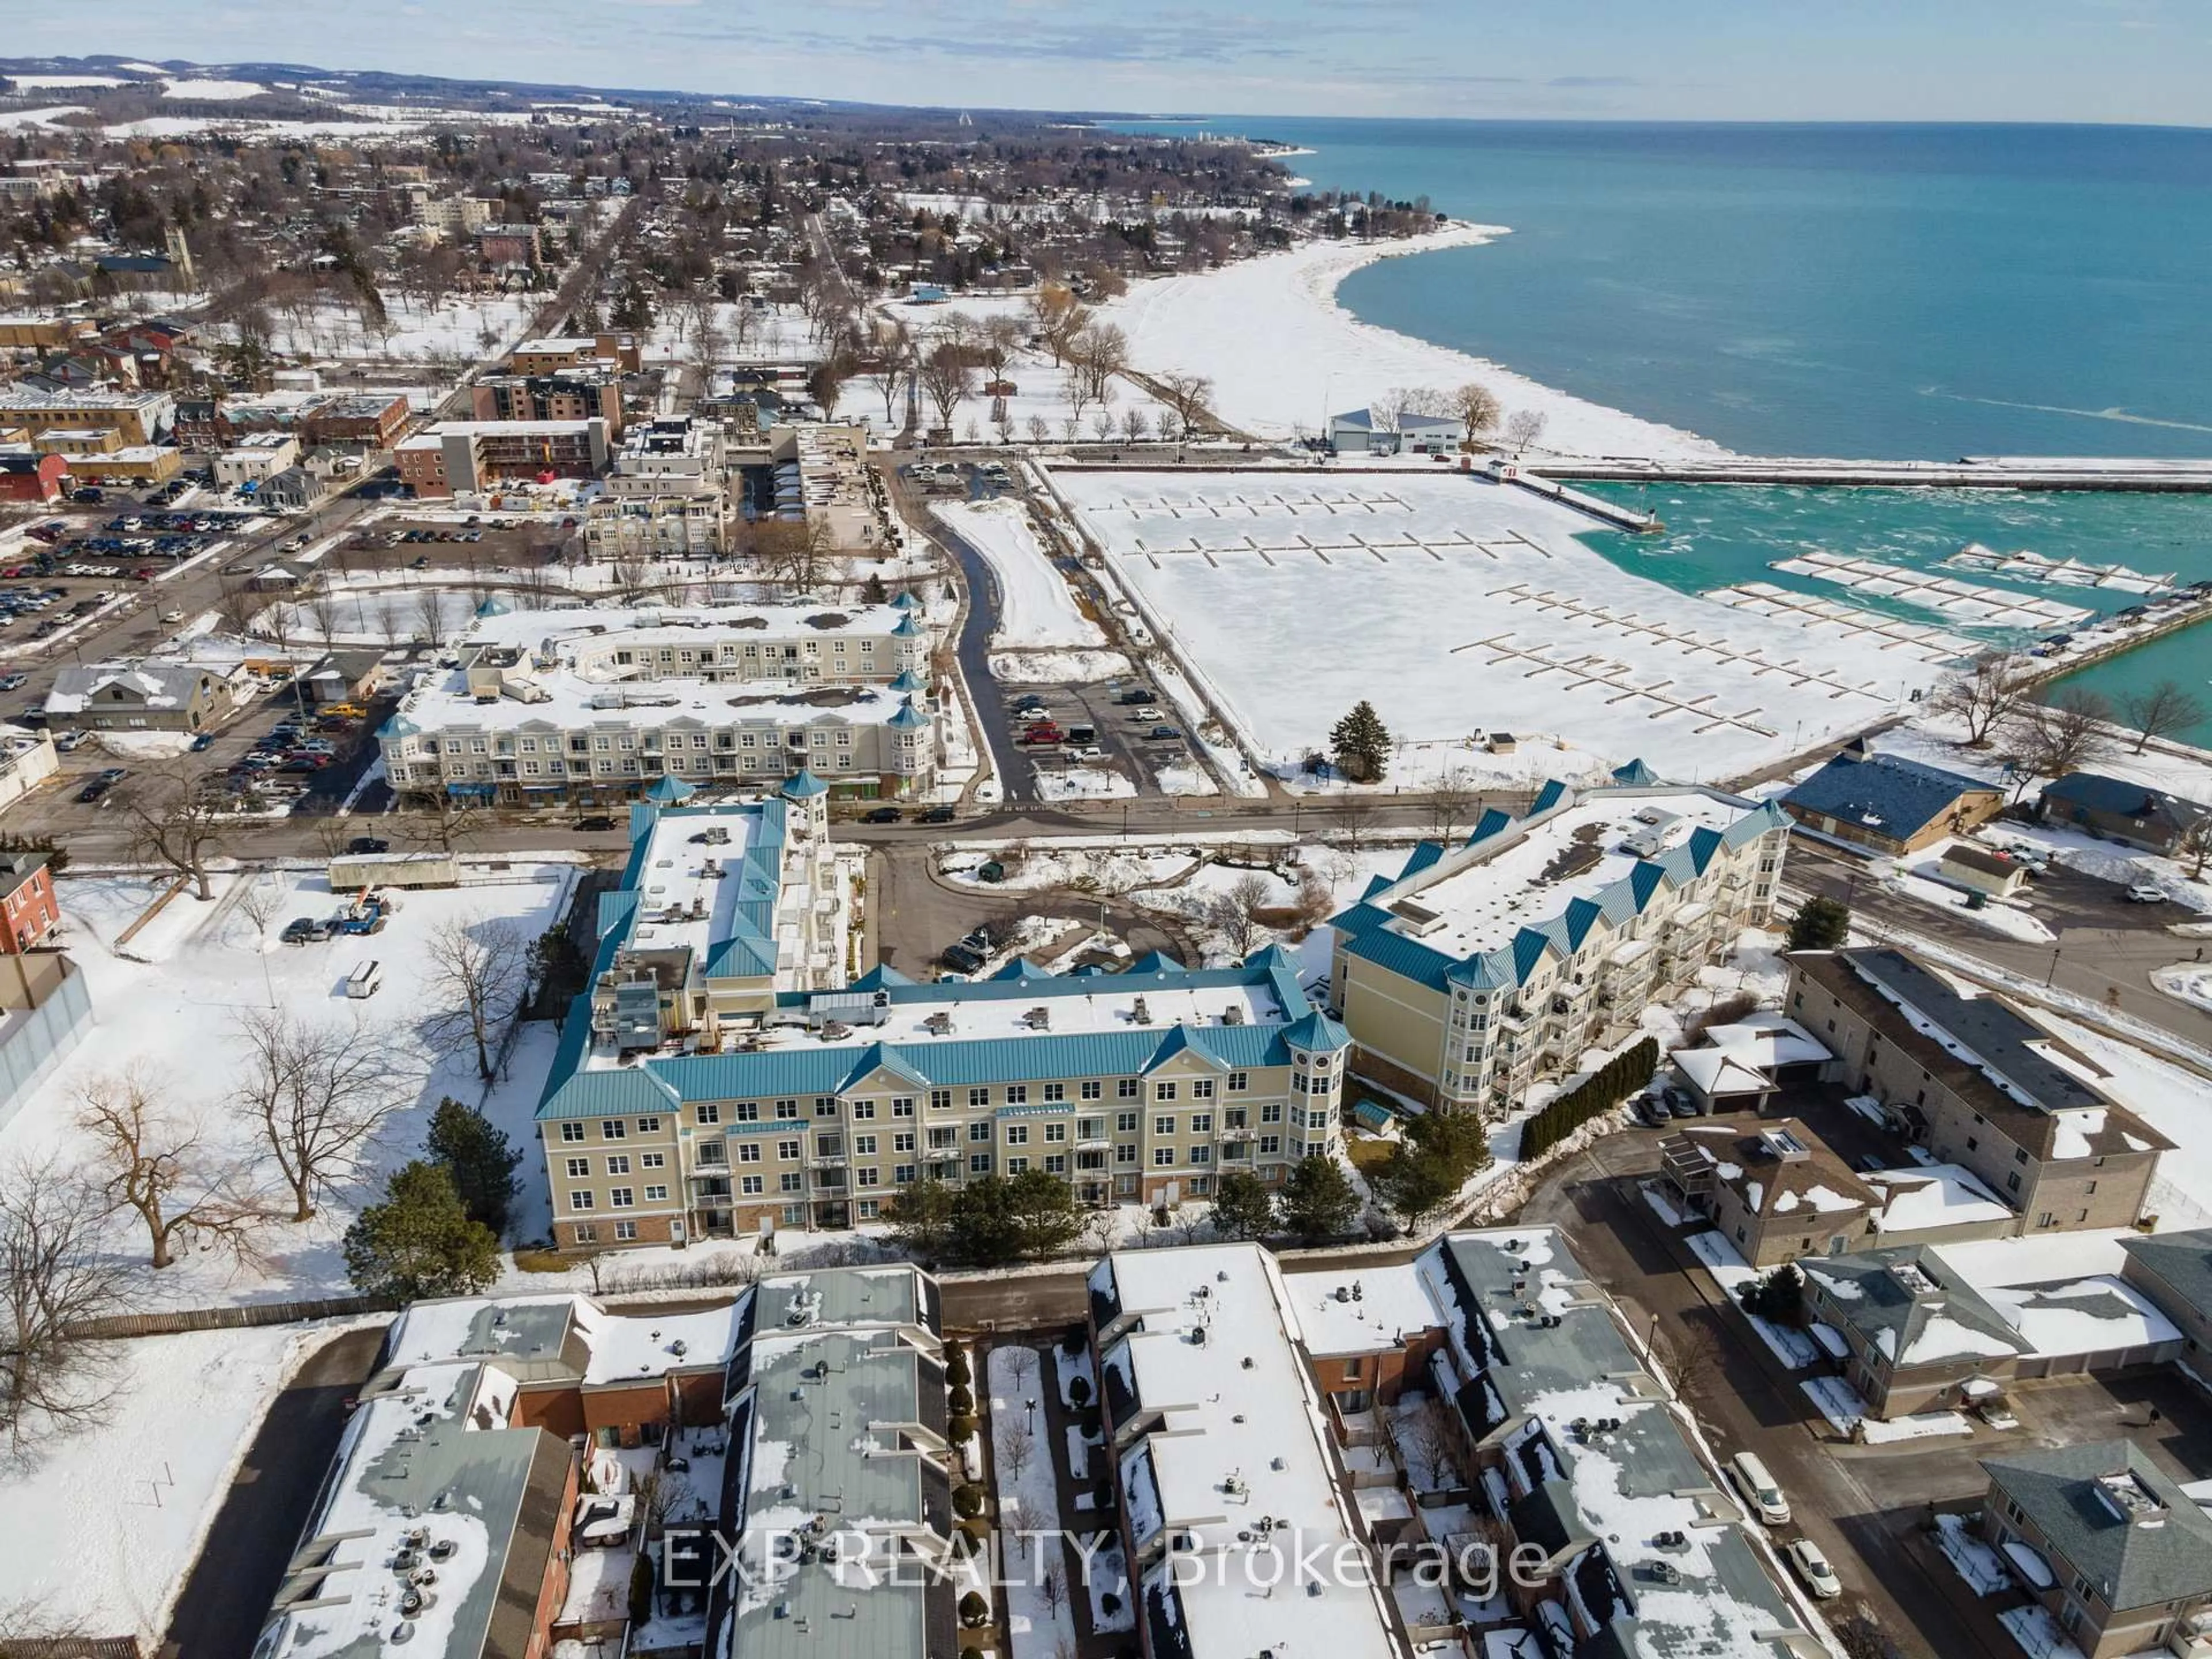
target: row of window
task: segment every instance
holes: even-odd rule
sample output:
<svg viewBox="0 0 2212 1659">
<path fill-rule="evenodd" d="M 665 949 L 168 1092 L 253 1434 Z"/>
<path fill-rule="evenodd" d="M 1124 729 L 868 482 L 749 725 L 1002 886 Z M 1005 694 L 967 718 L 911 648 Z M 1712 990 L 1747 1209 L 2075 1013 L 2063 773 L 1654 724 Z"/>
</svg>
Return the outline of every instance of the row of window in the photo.
<svg viewBox="0 0 2212 1659">
<path fill-rule="evenodd" d="M 1154 1115 L 1152 1132 L 1158 1137 L 1213 1134 L 1217 1115 L 1224 1133 L 1248 1127 L 1250 1108 L 1237 1107 L 1218 1112 L 1193 1111 L 1186 1118 L 1171 1113 Z M 634 1131 L 640 1138 L 661 1134 L 664 1119 L 655 1116 L 598 1119 L 601 1140 L 621 1141 Z M 1014 1122 L 1003 1126 L 1007 1146 L 1028 1145 L 1034 1128 L 1047 1145 L 1067 1141 L 1071 1125 L 1062 1121 L 1034 1124 Z M 771 1102 L 773 1121 L 805 1121 L 800 1101 L 789 1099 Z M 697 1103 L 693 1108 L 695 1121 L 703 1127 L 722 1122 L 720 1103 Z M 1104 1118 L 1079 1118 L 1073 1127 L 1077 1139 L 1103 1138 Z M 759 1121 L 764 1102 L 732 1103 L 731 1121 Z M 582 1120 L 563 1121 L 560 1139 L 569 1145 L 586 1140 L 589 1125 Z M 1115 1114 L 1115 1133 L 1133 1134 L 1139 1131 L 1140 1112 L 1124 1109 Z M 1284 1102 L 1265 1102 L 1258 1107 L 1258 1121 L 1264 1124 L 1285 1121 Z M 893 1120 L 915 1116 L 915 1097 L 896 1097 L 887 1103 Z M 993 1120 L 978 1120 L 967 1125 L 969 1139 L 988 1142 L 996 1133 Z M 817 1118 L 837 1117 L 842 1103 L 827 1097 L 814 1100 L 812 1115 Z M 859 1122 L 876 1120 L 878 1102 L 851 1102 L 851 1118 Z M 931 1129 L 932 1145 L 948 1145 L 959 1130 L 953 1127 Z M 1291 1107 L 1289 1120 L 1303 1127 L 1308 1121 L 1309 1108 Z M 933 1091 L 932 1107 L 951 1106 L 951 1091 Z M 725 1162 L 719 1152 L 710 1155 L 705 1148 L 720 1143 L 702 1143 L 701 1162 Z M 1328 1108 L 1310 1109 L 1314 1121 L 1327 1121 Z M 872 1137 L 856 1137 L 856 1149 L 872 1149 Z M 744 1155 L 746 1162 L 758 1159 L 757 1144 Z M 797 1141 L 778 1143 L 797 1149 Z M 988 1096 L 988 1089 L 969 1091 Z"/>
</svg>

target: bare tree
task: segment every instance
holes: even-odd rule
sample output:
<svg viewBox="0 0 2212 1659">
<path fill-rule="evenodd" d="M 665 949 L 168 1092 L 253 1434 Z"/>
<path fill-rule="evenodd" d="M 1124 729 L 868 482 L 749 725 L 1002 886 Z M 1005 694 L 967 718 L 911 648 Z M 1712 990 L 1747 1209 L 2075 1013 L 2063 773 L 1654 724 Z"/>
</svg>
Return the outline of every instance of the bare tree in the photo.
<svg viewBox="0 0 2212 1659">
<path fill-rule="evenodd" d="M 1993 651 L 1980 653 L 1940 686 L 1929 702 L 1932 711 L 1957 717 L 1966 727 L 1966 741 L 1969 747 L 1985 747 L 1996 729 L 2016 715 L 2035 684 L 2034 665 L 2027 659 Z"/>
<path fill-rule="evenodd" d="M 425 586 L 416 590 L 416 608 L 418 632 L 434 647 L 442 644 L 447 631 L 444 605 L 445 590 L 436 586 Z"/>
<path fill-rule="evenodd" d="M 1429 792 L 1431 824 L 1439 838 L 1448 842 L 1455 838 L 1462 826 L 1468 822 L 1480 798 L 1473 779 L 1463 770 L 1454 767 L 1439 775 Z"/>
<path fill-rule="evenodd" d="M 2024 774 L 2056 779 L 2108 756 L 2115 747 L 2109 726 L 2111 707 L 2104 697 L 2082 687 L 2068 687 L 2057 691 L 2048 701 L 2024 705 L 2009 730 Z"/>
<path fill-rule="evenodd" d="M 2142 754 L 2153 738 L 2171 736 L 2201 724 L 2205 717 L 2204 705 L 2179 682 L 2166 678 L 2143 690 L 2122 696 L 2118 704 L 2122 723 L 2137 732 L 2137 739 L 2130 753 Z"/>
<path fill-rule="evenodd" d="M 219 851 L 222 830 L 218 800 L 202 788 L 179 763 L 173 763 L 148 773 L 121 802 L 130 829 L 130 842 L 133 855 L 155 862 L 192 881 L 195 898 L 204 902 L 213 897 L 208 863 Z"/>
<path fill-rule="evenodd" d="M 939 428 L 949 428 L 959 406 L 973 390 L 974 378 L 964 349 L 948 340 L 939 343 L 921 362 L 917 374 L 921 388 L 937 413 Z"/>
<path fill-rule="evenodd" d="M 1178 428 L 1175 435 L 1188 442 L 1208 417 L 1208 406 L 1214 394 L 1213 383 L 1205 376 L 1181 373 L 1159 375 L 1155 381 L 1157 392 L 1176 418 Z M 1163 422 L 1162 436 L 1169 435 Z"/>
<path fill-rule="evenodd" d="M 234 635 L 243 636 L 248 634 L 253 621 L 262 608 L 257 594 L 242 585 L 226 583 L 219 592 L 215 609 L 226 629 Z"/>
<path fill-rule="evenodd" d="M 999 1426 L 994 1443 L 999 1467 L 1014 1481 L 1018 1482 L 1033 1457 L 1035 1448 L 1035 1433 L 1024 1420 L 1011 1418 Z"/>
<path fill-rule="evenodd" d="M 1440 1406 L 1433 1401 L 1411 1414 L 1400 1431 L 1399 1444 L 1408 1455 L 1407 1474 L 1417 1492 L 1456 1485 L 1456 1440 Z"/>
<path fill-rule="evenodd" d="M 1093 399 L 1103 402 L 1108 398 L 1112 380 L 1127 369 L 1129 359 L 1128 343 L 1124 331 L 1115 325 L 1094 323 L 1070 341 L 1071 357 L 1079 372 L 1087 380 Z"/>
<path fill-rule="evenodd" d="M 1504 422 L 1504 436 L 1516 457 L 1522 454 L 1542 436 L 1547 423 L 1547 416 L 1538 409 L 1522 409 L 1513 413 Z"/>
<path fill-rule="evenodd" d="M 1037 1586 L 1040 1596 L 1048 1614 L 1055 1620 L 1066 1598 L 1066 1588 L 1059 1567 L 1047 1565 L 1039 1580 Z"/>
<path fill-rule="evenodd" d="M 2203 879 L 2209 862 L 2212 864 L 2212 813 L 2191 819 L 2183 825 L 2173 842 L 2173 856 L 2191 861 L 2191 879 Z"/>
<path fill-rule="evenodd" d="M 890 428 L 897 418 L 896 404 L 902 387 L 911 384 L 916 364 L 916 349 L 911 332 L 902 324 L 894 325 L 892 331 L 881 343 L 866 377 L 883 398 L 884 425 Z"/>
<path fill-rule="evenodd" d="M 1026 433 L 1030 443 L 1042 445 L 1049 441 L 1051 434 L 1050 422 L 1040 413 L 1032 412 L 1028 418 L 1026 423 Z"/>
<path fill-rule="evenodd" d="M 387 1062 L 385 1035 L 362 1022 L 308 1022 L 283 1009 L 240 1012 L 234 1026 L 245 1050 L 246 1073 L 235 1086 L 234 1109 L 265 1139 L 295 1205 L 292 1220 L 303 1222 L 314 1215 L 316 1200 L 359 1173 L 368 1149 L 388 1118 L 405 1103 L 405 1085 Z"/>
<path fill-rule="evenodd" d="M 1222 939 L 1231 955 L 1240 960 L 1251 953 L 1268 934 L 1261 915 L 1271 904 L 1273 890 L 1267 879 L 1255 872 L 1246 872 L 1221 893 L 1212 896 L 1205 908 L 1204 920 Z"/>
<path fill-rule="evenodd" d="M 659 1536 L 668 1518 L 692 1492 L 689 1483 L 682 1474 L 657 1468 L 631 1477 L 630 1492 L 647 1537 Z"/>
<path fill-rule="evenodd" d="M 1024 1345 L 1014 1345 L 1008 1348 L 1007 1368 L 1017 1389 L 1025 1391 L 1037 1371 L 1038 1359 L 1035 1350 Z"/>
<path fill-rule="evenodd" d="M 1346 793 L 1330 804 L 1330 816 L 1345 846 L 1351 851 L 1357 852 L 1376 822 L 1376 808 L 1370 797 L 1357 793 Z"/>
<path fill-rule="evenodd" d="M 1467 426 L 1470 439 L 1493 428 L 1501 417 L 1502 407 L 1498 398 L 1486 386 L 1476 382 L 1468 382 L 1450 393 L 1451 411 Z"/>
<path fill-rule="evenodd" d="M 149 1265 L 158 1270 L 173 1265 L 178 1249 L 197 1244 L 218 1246 L 243 1261 L 253 1258 L 256 1235 L 267 1217 L 237 1171 L 212 1159 L 198 1123 L 168 1109 L 143 1070 L 134 1069 L 118 1078 L 94 1078 L 82 1091 L 76 1122 L 92 1143 L 94 1175 L 104 1178 L 103 1190 L 116 1206 L 133 1212 L 146 1230 L 150 1249 Z"/>
<path fill-rule="evenodd" d="M 636 604 L 647 596 L 652 586 L 652 568 L 649 562 L 640 554 L 625 552 L 612 561 L 609 568 L 617 593 L 624 604 Z"/>
<path fill-rule="evenodd" d="M 517 1010 L 526 988 L 530 949 L 524 934 L 510 923 L 473 915 L 449 918 L 433 927 L 427 939 L 428 985 L 440 1010 L 427 1024 L 428 1033 L 443 1042 L 465 1036 L 473 1043 L 479 1076 L 489 1080 L 495 1073 L 491 1056 L 498 1030 Z"/>
<path fill-rule="evenodd" d="M 51 1158 L 42 1162 L 18 1157 L 0 1171 L 0 1425 L 19 1452 L 31 1438 L 93 1426 L 102 1419 L 117 1390 L 111 1368 L 112 1346 L 87 1340 L 78 1333 L 82 1322 L 117 1314 L 126 1309 L 129 1267 L 107 1247 L 102 1236 L 109 1206 L 105 1196 Z"/>
<path fill-rule="evenodd" d="M 817 519 L 802 521 L 769 520 L 755 526 L 752 532 L 750 548 L 765 575 L 801 592 L 811 591 L 824 580 L 835 548 L 835 538 L 825 520 Z"/>
<path fill-rule="evenodd" d="M 325 648 L 333 642 L 339 614 L 336 596 L 326 588 L 319 588 L 309 598 L 307 608 Z"/>
</svg>

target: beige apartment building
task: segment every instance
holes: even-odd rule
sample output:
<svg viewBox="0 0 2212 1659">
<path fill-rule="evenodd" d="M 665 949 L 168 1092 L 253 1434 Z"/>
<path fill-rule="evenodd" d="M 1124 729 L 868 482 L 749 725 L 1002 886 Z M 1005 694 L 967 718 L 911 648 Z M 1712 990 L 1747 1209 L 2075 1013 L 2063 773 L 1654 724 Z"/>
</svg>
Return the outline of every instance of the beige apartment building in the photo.
<svg viewBox="0 0 2212 1659">
<path fill-rule="evenodd" d="M 0 428 L 21 428 L 34 439 L 51 429 L 112 429 L 125 447 L 148 447 L 167 439 L 175 422 L 175 401 L 167 392 L 89 390 L 39 392 L 18 386 L 0 388 Z"/>
<path fill-rule="evenodd" d="M 1493 809 L 1457 848 L 1423 843 L 1395 881 L 1377 878 L 1359 903 L 1333 918 L 1332 1008 L 1352 1037 L 1355 1070 L 1422 1102 L 1502 1116 L 1535 1080 L 1571 1069 L 1585 1049 L 1626 1042 L 1645 1007 L 1687 988 L 1699 969 L 1727 955 L 1743 928 L 1764 925 L 1771 913 L 1789 826 L 1779 810 L 1713 790 L 1635 782 L 1578 792 L 1557 782 L 1547 784 L 1522 819 Z M 1649 776 L 1638 763 L 1615 776 Z"/>
<path fill-rule="evenodd" d="M 732 517 L 726 444 L 718 424 L 690 419 L 665 419 L 639 423 L 625 433 L 605 483 L 605 492 L 586 507 L 584 527 L 587 556 L 597 561 L 653 560 L 720 556 L 730 550 Z"/>
<path fill-rule="evenodd" d="M 566 1249 L 663 1242 L 871 1221 L 917 1181 L 963 1182 L 1036 1170 L 1066 1179 L 1088 1205 L 1204 1198 L 1224 1169 L 1279 1183 L 1298 1157 L 1338 1156 L 1345 1033 L 1307 1002 L 1289 957 L 1271 946 L 1239 968 L 1192 970 L 1156 955 L 1117 975 L 1051 975 L 1017 961 L 988 981 L 917 984 L 880 967 L 841 989 L 842 912 L 826 860 L 825 786 L 810 774 L 793 780 L 781 799 L 743 807 L 662 811 L 640 807 L 624 889 L 605 898 L 592 986 L 573 1006 L 538 1115 L 558 1243 Z"/>
<path fill-rule="evenodd" d="M 810 769 L 842 797 L 911 799 L 928 790 L 936 775 L 936 721 L 925 678 L 929 645 L 914 601 L 902 596 L 890 604 L 840 611 L 796 606 L 515 611 L 495 598 L 450 650 L 453 665 L 435 669 L 410 691 L 378 734 L 392 788 L 410 799 L 602 804 L 635 799 L 659 779 L 771 789 Z"/>
<path fill-rule="evenodd" d="M 1857 1096 L 1872 1097 L 1907 1139 L 1969 1171 L 2014 1212 L 2015 1234 L 2130 1226 L 2143 1212 L 2159 1156 L 2174 1143 L 2098 1086 L 2096 1065 L 2009 1003 L 1992 994 L 1966 996 L 1900 951 L 1884 948 L 1791 954 L 1784 1011 L 1836 1054 L 1822 1075 Z"/>
</svg>

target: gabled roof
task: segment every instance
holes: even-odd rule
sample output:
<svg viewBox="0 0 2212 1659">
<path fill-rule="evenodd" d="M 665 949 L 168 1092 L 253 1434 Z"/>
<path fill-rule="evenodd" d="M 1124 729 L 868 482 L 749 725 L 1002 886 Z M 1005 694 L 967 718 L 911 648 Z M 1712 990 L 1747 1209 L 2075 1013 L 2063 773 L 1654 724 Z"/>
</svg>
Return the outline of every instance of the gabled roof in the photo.
<svg viewBox="0 0 2212 1659">
<path fill-rule="evenodd" d="M 2212 1228 L 2130 1237 L 2120 1241 L 2123 1251 L 2164 1284 L 2182 1305 L 2182 1310 L 2201 1319 L 2212 1319 Z"/>
<path fill-rule="evenodd" d="M 2091 811 L 2149 821 L 2175 830 L 2206 816 L 2212 808 L 2148 786 L 2107 775 L 2078 771 L 2070 773 L 2046 786 L 2041 793 L 2044 801 L 2058 800 Z"/>
<path fill-rule="evenodd" d="M 1861 758 L 1839 754 L 1782 797 L 1786 805 L 1899 840 L 1909 839 L 1954 810 L 1963 796 L 1993 792 L 1996 785 L 1901 757 L 1877 754 Z"/>
</svg>

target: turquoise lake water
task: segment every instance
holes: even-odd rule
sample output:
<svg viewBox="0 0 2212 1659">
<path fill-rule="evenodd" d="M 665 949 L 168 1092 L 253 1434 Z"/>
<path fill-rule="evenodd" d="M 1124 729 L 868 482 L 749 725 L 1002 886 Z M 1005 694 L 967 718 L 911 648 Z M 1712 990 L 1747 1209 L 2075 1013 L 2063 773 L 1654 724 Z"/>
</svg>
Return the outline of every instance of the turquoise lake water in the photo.
<svg viewBox="0 0 2212 1659">
<path fill-rule="evenodd" d="M 1497 361 L 1540 382 L 1759 454 L 1943 459 L 1984 453 L 2212 457 L 2212 131 L 2098 127 L 1500 123 L 1235 118 L 1208 126 L 1311 148 L 1287 163 L 1321 186 L 1428 199 L 1441 212 L 1513 228 L 1489 246 L 1379 262 L 1352 275 L 1339 298 L 1364 320 Z M 1769 562 L 1814 548 L 1929 569 L 1967 543 L 2212 579 L 2212 496 L 1697 487 L 1602 487 L 1599 492 L 1657 512 L 1670 528 L 1663 538 L 1596 532 L 1586 539 L 1622 567 L 1688 591 L 1760 580 L 1960 631 L 1944 616 L 1767 569 Z M 2172 677 L 2212 704 L 2212 623 L 2134 652 L 2078 678 L 2109 696 Z M 2136 602 L 2124 591 L 2058 587 L 1950 570 L 1946 574 L 2107 611 Z M 2189 738 L 2212 746 L 2212 720 Z"/>
</svg>

